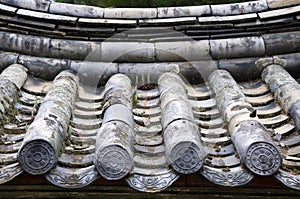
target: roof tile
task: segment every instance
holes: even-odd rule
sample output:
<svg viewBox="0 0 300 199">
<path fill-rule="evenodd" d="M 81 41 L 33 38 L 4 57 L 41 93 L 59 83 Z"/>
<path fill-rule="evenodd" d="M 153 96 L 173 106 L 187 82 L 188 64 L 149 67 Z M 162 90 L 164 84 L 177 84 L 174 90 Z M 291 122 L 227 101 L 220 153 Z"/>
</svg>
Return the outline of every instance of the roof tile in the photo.
<svg viewBox="0 0 300 199">
<path fill-rule="evenodd" d="M 233 15 L 251 13 L 255 13 L 263 11 L 268 10 L 268 6 L 266 0 L 259 0 L 257 1 L 251 1 L 240 3 L 227 4 L 215 5 L 211 5 L 212 13 L 212 15 Z"/>
<path fill-rule="evenodd" d="M 157 9 L 155 8 L 114 8 L 105 8 L 104 13 L 104 18 L 111 19 L 117 18 L 118 19 L 141 19 L 156 18 L 157 16 Z"/>
<path fill-rule="evenodd" d="M 92 18 L 103 18 L 104 14 L 104 10 L 105 9 L 96 7 L 83 5 L 76 5 L 72 4 L 62 3 L 51 2 L 49 10 L 49 13 L 53 14 L 57 14 L 70 16 Z"/>
<path fill-rule="evenodd" d="M 158 12 L 158 18 L 166 18 L 181 17 L 185 17 L 200 16 L 212 14 L 209 6 L 207 5 L 204 6 L 194 6 L 176 7 L 161 7 L 157 8 Z"/>
<path fill-rule="evenodd" d="M 300 4 L 298 0 L 284 0 L 286 1 L 278 0 L 267 0 L 268 7 L 272 9 L 277 8 L 285 7 L 289 6 L 296 5 Z"/>
<path fill-rule="evenodd" d="M 270 18 L 274 18 L 282 16 L 291 14 L 296 13 L 298 13 L 300 10 L 300 4 L 299 6 L 295 6 L 281 9 L 274 10 L 258 13 L 259 18 L 263 20 L 266 19 Z"/>
</svg>

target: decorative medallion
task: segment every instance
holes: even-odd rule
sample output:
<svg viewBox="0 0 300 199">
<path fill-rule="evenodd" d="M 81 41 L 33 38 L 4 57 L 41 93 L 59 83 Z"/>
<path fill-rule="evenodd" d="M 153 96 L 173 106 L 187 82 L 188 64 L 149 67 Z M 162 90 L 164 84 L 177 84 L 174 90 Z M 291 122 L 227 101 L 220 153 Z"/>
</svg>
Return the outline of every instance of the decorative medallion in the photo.
<svg viewBox="0 0 300 199">
<path fill-rule="evenodd" d="M 56 158 L 54 150 L 50 145 L 49 143 L 42 140 L 33 140 L 35 141 L 28 142 L 21 148 L 18 155 L 18 159 L 24 170 L 29 173 L 34 175 L 38 175 L 43 174 L 47 172 L 53 167 L 56 162 L 55 160 Z"/>
<path fill-rule="evenodd" d="M 190 144 L 191 145 L 187 147 L 183 147 L 179 145 L 172 149 L 171 160 L 173 159 L 175 161 L 171 162 L 171 164 L 174 169 L 178 172 L 184 174 L 188 174 L 193 173 L 197 171 L 202 167 L 204 162 L 202 157 L 202 156 L 199 155 L 199 150 L 196 149 L 197 146 Z M 186 144 L 183 145 L 186 146 Z"/>
<path fill-rule="evenodd" d="M 281 156 L 278 150 L 272 145 L 268 143 L 255 143 L 250 146 L 247 152 L 246 159 L 245 163 L 250 170 L 252 172 L 258 175 L 264 175 L 262 176 L 271 175 L 278 171 L 279 168 L 281 164 Z"/>
<path fill-rule="evenodd" d="M 97 154 L 96 158 L 96 167 L 99 172 L 105 179 L 112 180 L 116 180 L 120 179 L 124 177 L 129 173 L 133 166 L 133 162 L 128 152 L 122 148 L 118 146 L 108 146 L 103 149 Z"/>
</svg>

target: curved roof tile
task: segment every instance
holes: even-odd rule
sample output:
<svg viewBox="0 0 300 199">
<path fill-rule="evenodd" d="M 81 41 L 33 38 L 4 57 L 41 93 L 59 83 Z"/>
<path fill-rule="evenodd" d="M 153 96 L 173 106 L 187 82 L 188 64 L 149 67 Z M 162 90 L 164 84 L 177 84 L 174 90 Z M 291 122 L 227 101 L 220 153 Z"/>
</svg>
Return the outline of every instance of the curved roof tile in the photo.
<svg viewBox="0 0 300 199">
<path fill-rule="evenodd" d="M 105 8 L 57 3 L 41 0 L 0 0 L 0 66 L 2 73 L 0 77 L 0 109 L 3 132 L 0 137 L 0 183 L 6 183 L 25 171 L 40 169 L 50 183 L 63 188 L 78 188 L 87 186 L 102 176 L 109 180 L 124 179 L 134 189 L 144 192 L 157 192 L 168 188 L 182 175 L 195 172 L 200 173 L 211 182 L 225 186 L 240 186 L 249 183 L 256 175 L 272 175 L 288 187 L 299 190 L 299 149 L 299 83 L 294 79 L 299 77 L 299 0 L 263 0 L 232 4 L 141 9 L 125 8 Z M 33 129 L 46 130 L 51 126 L 52 135 L 45 138 L 41 132 L 31 133 Z M 22 159 L 22 147 L 31 141 L 29 155 Z M 50 168 L 42 167 L 52 151 L 53 160 Z M 38 119 L 46 116 L 52 119 L 39 125 L 34 125 Z M 41 136 L 48 144 L 35 146 Z M 254 138 L 249 133 L 250 128 L 258 135 Z M 72 73 L 78 74 L 79 82 Z"/>
</svg>

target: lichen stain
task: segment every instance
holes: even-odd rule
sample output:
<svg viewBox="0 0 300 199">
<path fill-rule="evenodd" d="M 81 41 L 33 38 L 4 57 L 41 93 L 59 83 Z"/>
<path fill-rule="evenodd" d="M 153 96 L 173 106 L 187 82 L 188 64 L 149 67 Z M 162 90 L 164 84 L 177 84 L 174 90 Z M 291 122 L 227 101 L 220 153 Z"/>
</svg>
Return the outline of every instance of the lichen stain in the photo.
<svg viewBox="0 0 300 199">
<path fill-rule="evenodd" d="M 45 9 L 48 4 L 47 5 L 47 1 L 45 2 L 41 2 L 37 0 L 36 3 L 35 7 L 39 9 Z"/>
<path fill-rule="evenodd" d="M 256 42 L 254 41 L 250 38 L 245 38 L 241 41 L 241 45 L 246 47 L 249 48 L 253 46 L 255 46 Z"/>
<path fill-rule="evenodd" d="M 245 8 L 242 4 L 241 6 L 237 4 L 233 4 L 235 5 L 231 5 L 230 8 L 231 12 L 234 13 L 234 11 L 238 11 L 237 12 L 242 14 L 245 13 Z"/>
</svg>

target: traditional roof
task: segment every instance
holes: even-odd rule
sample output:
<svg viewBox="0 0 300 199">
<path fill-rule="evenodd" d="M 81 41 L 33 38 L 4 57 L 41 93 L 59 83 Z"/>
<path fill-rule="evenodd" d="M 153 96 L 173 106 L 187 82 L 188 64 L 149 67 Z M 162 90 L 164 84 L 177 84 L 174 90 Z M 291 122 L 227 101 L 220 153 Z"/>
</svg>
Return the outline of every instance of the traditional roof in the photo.
<svg viewBox="0 0 300 199">
<path fill-rule="evenodd" d="M 299 189 L 298 151 L 299 145 L 300 111 L 299 61 L 300 55 L 299 8 L 298 1 L 256 1 L 234 4 L 187 7 L 137 9 L 113 8 L 99 8 L 38 0 L 26 1 L 0 1 L 0 51 L 0 64 L 2 71 L 0 78 L 1 141 L 0 146 L 0 183 L 6 183 L 24 172 L 34 175 L 44 175 L 48 181 L 57 186 L 67 188 L 85 187 L 99 178 L 110 180 L 124 179 L 132 188 L 144 192 L 155 192 L 165 190 L 182 175 L 200 173 L 211 182 L 225 186 L 238 186 L 248 184 L 256 176 L 273 176 L 290 188 Z"/>
</svg>

